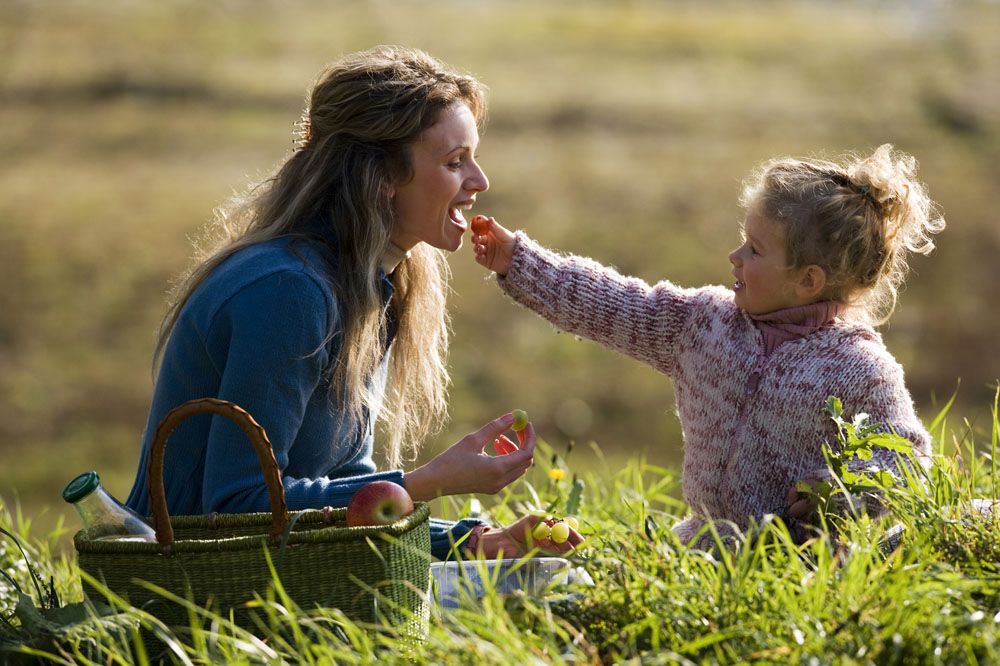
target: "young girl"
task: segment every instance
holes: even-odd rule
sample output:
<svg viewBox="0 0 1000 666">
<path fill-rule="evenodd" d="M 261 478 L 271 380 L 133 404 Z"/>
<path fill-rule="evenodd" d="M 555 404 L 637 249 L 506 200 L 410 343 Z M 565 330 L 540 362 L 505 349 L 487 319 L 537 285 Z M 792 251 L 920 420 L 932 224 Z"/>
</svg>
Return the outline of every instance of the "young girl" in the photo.
<svg viewBox="0 0 1000 666">
<path fill-rule="evenodd" d="M 674 528 L 680 539 L 710 545 L 705 523 L 711 519 L 724 537 L 747 527 L 750 518 L 772 513 L 796 519 L 806 512 L 804 498 L 792 493 L 797 481 L 821 477 L 826 468 L 821 444 L 836 442 L 835 426 L 824 409 L 828 395 L 841 398 L 845 415 L 867 413 L 872 420 L 912 441 L 916 455 L 929 453 L 929 436 L 915 414 L 901 368 L 872 327 L 885 321 L 893 310 L 910 251 L 925 254 L 933 249 L 932 235 L 942 230 L 945 222 L 915 176 L 916 161 L 884 144 L 868 157 L 838 163 L 780 158 L 766 163 L 744 189 L 741 203 L 746 210 L 741 246 L 729 254 L 734 282 L 731 288 L 712 286 L 688 290 L 665 281 L 652 286 L 582 257 L 560 255 L 541 247 L 522 232 L 513 234 L 490 217 L 488 231 L 473 238 L 476 262 L 497 273 L 499 286 L 511 297 L 566 331 L 589 338 L 653 366 L 674 379 L 678 414 L 684 431 L 683 490 L 692 514 Z M 894 452 L 879 449 L 870 463 L 898 474 Z"/>
</svg>

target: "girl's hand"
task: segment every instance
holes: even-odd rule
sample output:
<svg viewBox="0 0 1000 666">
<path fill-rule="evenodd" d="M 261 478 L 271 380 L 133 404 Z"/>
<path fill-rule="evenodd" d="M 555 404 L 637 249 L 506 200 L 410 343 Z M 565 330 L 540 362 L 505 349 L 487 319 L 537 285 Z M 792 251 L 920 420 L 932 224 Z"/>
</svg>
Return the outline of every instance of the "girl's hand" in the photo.
<svg viewBox="0 0 1000 666">
<path fill-rule="evenodd" d="M 534 548 L 540 549 L 541 554 L 563 555 L 571 551 L 583 542 L 583 538 L 576 530 L 570 529 L 569 536 L 566 541 L 557 544 L 549 538 L 537 540 L 530 536 L 534 528 L 543 518 L 536 515 L 528 514 L 507 527 L 499 528 L 486 528 L 479 537 L 474 555 L 491 559 L 500 558 L 517 558 L 525 555 Z"/>
<path fill-rule="evenodd" d="M 488 423 L 479 430 L 470 434 L 423 466 L 405 475 L 404 484 L 411 497 L 417 501 L 427 501 L 439 496 L 472 493 L 494 494 L 522 476 L 532 465 L 536 439 L 533 427 L 530 423 L 517 435 L 521 442 L 521 448 L 507 455 L 491 456 L 485 451 L 488 445 L 492 451 L 494 441 L 510 428 L 513 422 L 513 415 L 508 413 Z"/>
<path fill-rule="evenodd" d="M 811 523 L 818 505 L 818 497 L 816 493 L 811 491 L 821 482 L 817 479 L 804 479 L 792 485 L 787 494 L 785 515 L 790 518 L 807 523 Z M 809 487 L 810 491 L 805 491 L 799 490 L 800 484 L 804 484 Z"/>
<path fill-rule="evenodd" d="M 477 216 L 472 222 L 473 234 L 473 245 L 476 262 L 502 276 L 506 275 L 510 268 L 515 244 L 515 235 L 500 224 L 493 217 Z M 478 228 L 483 224 L 482 220 L 486 223 L 485 233 L 476 233 L 483 230 Z"/>
</svg>

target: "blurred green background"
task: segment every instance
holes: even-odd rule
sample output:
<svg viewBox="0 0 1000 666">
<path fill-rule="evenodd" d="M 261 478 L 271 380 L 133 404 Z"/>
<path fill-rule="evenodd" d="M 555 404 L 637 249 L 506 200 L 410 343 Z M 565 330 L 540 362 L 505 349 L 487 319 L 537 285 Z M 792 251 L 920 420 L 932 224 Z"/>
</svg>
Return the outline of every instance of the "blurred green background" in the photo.
<svg viewBox="0 0 1000 666">
<path fill-rule="evenodd" d="M 150 360 L 168 284 L 187 265 L 192 243 L 218 203 L 272 169 L 289 152 L 306 91 L 324 64 L 340 54 L 386 42 L 416 46 L 477 75 L 491 87 L 491 111 L 479 158 L 493 184 L 478 208 L 558 249 L 586 254 L 652 282 L 665 277 L 683 285 L 731 282 L 726 254 L 736 244 L 740 182 L 764 159 L 782 154 L 833 156 L 890 142 L 921 160 L 921 174 L 949 221 L 935 254 L 913 260 L 913 273 L 884 337 L 905 368 L 913 395 L 925 420 L 960 386 L 958 411 L 974 425 L 985 420 L 1000 371 L 996 303 L 1000 234 L 995 203 L 1000 176 L 1000 10 L 996 3 L 899 2 L 807 3 L 513 1 L 383 2 L 35 2 L 8 0 L 0 4 L 0 395 L 0 498 L 19 499 L 26 515 L 46 527 L 70 513 L 58 497 L 63 484 L 81 469 L 97 468 L 113 493 L 124 497 L 130 486 L 152 386 Z M 676 466 L 682 453 L 670 381 L 638 363 L 561 333 L 506 299 L 473 261 L 468 245 L 450 259 L 454 270 L 451 421 L 423 450 L 429 456 L 501 412 L 523 406 L 557 452 L 576 441 L 570 468 L 604 465 L 643 452 L 653 462 Z M 594 440 L 608 457 L 603 464 L 587 445 Z"/>
</svg>

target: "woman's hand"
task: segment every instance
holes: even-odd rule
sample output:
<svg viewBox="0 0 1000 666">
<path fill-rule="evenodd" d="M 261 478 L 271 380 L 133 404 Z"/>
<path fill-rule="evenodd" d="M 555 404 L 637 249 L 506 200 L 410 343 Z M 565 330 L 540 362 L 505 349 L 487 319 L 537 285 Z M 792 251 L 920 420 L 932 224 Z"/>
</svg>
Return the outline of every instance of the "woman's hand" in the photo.
<svg viewBox="0 0 1000 666">
<path fill-rule="evenodd" d="M 482 234 L 476 233 L 481 223 L 473 222 L 473 245 L 476 262 L 502 276 L 506 275 L 510 268 L 515 244 L 515 235 L 497 222 L 493 217 L 478 216 L 476 217 L 486 221 L 486 231 Z"/>
<path fill-rule="evenodd" d="M 528 514 L 507 527 L 497 528 L 486 528 L 479 537 L 474 555 L 491 559 L 502 557 L 507 558 L 522 557 L 534 548 L 538 549 L 544 554 L 563 555 L 575 549 L 584 540 L 576 530 L 570 529 L 569 536 L 566 541 L 557 544 L 549 538 L 537 540 L 531 536 L 533 529 L 543 518 L 536 515 Z"/>
<path fill-rule="evenodd" d="M 529 423 L 525 429 L 517 434 L 522 448 L 507 455 L 491 456 L 486 451 L 487 446 L 492 447 L 494 441 L 510 428 L 513 422 L 513 415 L 508 413 L 488 423 L 476 432 L 470 434 L 423 466 L 405 475 L 404 484 L 411 497 L 417 501 L 427 501 L 442 495 L 451 495 L 469 493 L 495 494 L 520 477 L 531 467 L 536 440 L 533 426 Z"/>
</svg>

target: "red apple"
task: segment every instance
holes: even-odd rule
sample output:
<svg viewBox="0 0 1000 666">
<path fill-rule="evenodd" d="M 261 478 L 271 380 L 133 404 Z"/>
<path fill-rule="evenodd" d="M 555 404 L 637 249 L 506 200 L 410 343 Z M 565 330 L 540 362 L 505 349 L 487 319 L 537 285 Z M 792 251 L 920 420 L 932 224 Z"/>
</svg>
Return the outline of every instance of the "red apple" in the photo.
<svg viewBox="0 0 1000 666">
<path fill-rule="evenodd" d="M 346 515 L 347 525 L 351 527 L 373 525 L 377 526 L 391 524 L 412 512 L 414 508 L 413 501 L 407 492 L 401 485 L 385 480 L 380 480 L 368 483 L 355 492 L 348 505 Z"/>
</svg>

